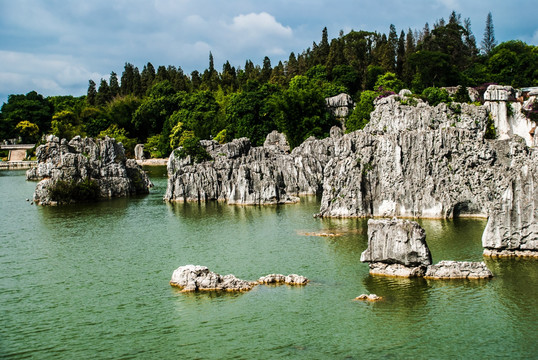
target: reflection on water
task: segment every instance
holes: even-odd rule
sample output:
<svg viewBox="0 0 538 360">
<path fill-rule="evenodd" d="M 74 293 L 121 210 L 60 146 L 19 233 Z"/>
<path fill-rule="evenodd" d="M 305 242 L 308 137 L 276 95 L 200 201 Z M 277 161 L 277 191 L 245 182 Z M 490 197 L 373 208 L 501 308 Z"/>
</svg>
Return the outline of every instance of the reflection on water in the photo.
<svg viewBox="0 0 538 360">
<path fill-rule="evenodd" d="M 311 216 L 319 210 L 319 198 L 303 197 L 300 203 L 280 206 L 229 206 L 223 203 L 165 203 L 162 199 L 166 186 L 166 169 L 146 167 L 155 186 L 147 196 L 50 208 L 32 206 L 24 200 L 31 197 L 36 184 L 24 181 L 24 172 L 2 172 L 0 179 L 0 206 L 4 219 L 0 243 L 0 357 L 24 357 L 64 359 L 104 357 L 111 358 L 365 358 L 458 358 L 534 358 L 538 352 L 536 339 L 538 268 L 535 260 L 513 259 L 485 260 L 496 277 L 489 281 L 402 279 L 369 276 L 367 265 L 358 261 L 366 246 L 366 219 L 318 219 Z M 176 267 L 187 264 L 206 265 L 213 271 L 249 280 L 271 273 L 298 273 L 312 280 L 306 287 L 258 286 L 246 293 L 182 293 L 168 284 Z M 448 221 L 421 220 L 434 260 L 482 260 L 481 235 L 486 221 L 473 219 L 456 219 Z M 375 293 L 384 297 L 383 301 L 372 303 L 353 301 L 361 293 Z M 325 231 L 338 232 L 338 237 L 306 236 L 302 234 Z"/>
</svg>

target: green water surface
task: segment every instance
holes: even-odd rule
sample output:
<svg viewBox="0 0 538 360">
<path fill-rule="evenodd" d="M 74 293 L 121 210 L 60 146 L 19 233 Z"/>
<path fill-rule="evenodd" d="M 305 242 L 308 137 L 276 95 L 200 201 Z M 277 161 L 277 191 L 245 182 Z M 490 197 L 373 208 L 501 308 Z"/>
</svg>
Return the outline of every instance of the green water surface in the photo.
<svg viewBox="0 0 538 360">
<path fill-rule="evenodd" d="M 429 281 L 422 279 L 400 279 L 369 276 L 367 265 L 359 262 L 361 252 L 366 248 L 366 220 L 316 219 L 311 216 L 319 210 L 319 199 L 304 197 L 300 204 L 281 206 L 230 206 L 220 203 L 167 204 L 161 200 L 167 184 L 165 168 L 148 168 L 154 187 L 148 196 L 58 207 L 37 207 L 29 203 L 36 183 L 25 181 L 23 171 L 0 171 L 0 358 L 71 359 L 109 358 L 114 359 L 267 359 L 290 358 L 319 359 L 369 359 L 538 358 L 538 314 L 537 310 L 538 262 L 527 259 L 485 260 L 495 276 L 492 280 L 473 280 Z M 311 281 L 306 287 L 258 286 L 246 294 L 215 293 L 185 294 L 168 284 L 174 268 L 187 264 L 204 265 L 221 274 L 231 273 L 242 279 L 253 280 L 270 273 L 296 273 L 308 277 Z M 447 260 L 482 261 L 481 235 L 485 220 L 457 219 L 452 221 L 422 220 L 434 261 Z M 376 304 L 352 300 L 361 293 L 374 293 L 385 298 Z M 342 234 L 336 238 L 307 235 L 318 231 Z"/>
</svg>

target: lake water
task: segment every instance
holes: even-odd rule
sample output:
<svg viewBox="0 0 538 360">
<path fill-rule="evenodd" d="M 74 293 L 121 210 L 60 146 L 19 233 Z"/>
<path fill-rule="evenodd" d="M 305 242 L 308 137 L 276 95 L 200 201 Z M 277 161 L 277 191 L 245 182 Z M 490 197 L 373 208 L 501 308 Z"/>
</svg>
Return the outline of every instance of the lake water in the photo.
<svg viewBox="0 0 538 360">
<path fill-rule="evenodd" d="M 495 276 L 492 280 L 467 280 L 435 281 L 373 277 L 368 274 L 368 266 L 358 261 L 367 244 L 366 220 L 316 219 L 311 216 L 319 210 L 319 199 L 303 198 L 300 204 L 262 207 L 229 206 L 221 203 L 197 204 L 168 204 L 161 200 L 167 185 L 165 168 L 149 168 L 151 179 L 156 185 L 148 196 L 58 207 L 36 207 L 25 200 L 33 195 L 35 183 L 25 181 L 23 171 L 0 171 L 0 358 L 70 359 L 110 358 L 173 359 L 207 358 L 266 359 L 289 358 L 315 359 L 410 358 L 416 359 L 491 358 L 529 359 L 538 357 L 538 261 L 529 259 L 485 260 Z M 175 268 L 187 264 L 204 265 L 221 274 L 231 273 L 242 279 L 254 280 L 269 273 L 300 273 L 312 281 L 304 287 L 276 286 L 258 286 L 248 293 L 182 293 L 168 283 Z M 421 220 L 434 259 L 482 261 L 481 235 L 485 220 L 458 219 L 451 221 Z M 374 293 L 385 298 L 376 303 L 352 301 L 361 293 Z M 317 231 L 338 231 L 342 236 L 329 238 L 305 235 Z"/>
</svg>

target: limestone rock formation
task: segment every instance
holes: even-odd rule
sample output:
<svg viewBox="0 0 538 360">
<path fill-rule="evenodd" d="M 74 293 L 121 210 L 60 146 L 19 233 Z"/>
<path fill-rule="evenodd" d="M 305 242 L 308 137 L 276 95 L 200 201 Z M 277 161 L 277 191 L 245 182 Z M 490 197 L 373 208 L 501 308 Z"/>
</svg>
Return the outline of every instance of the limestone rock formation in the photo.
<svg viewBox="0 0 538 360">
<path fill-rule="evenodd" d="M 144 149 L 144 144 L 137 144 L 134 149 L 135 159 L 136 160 L 145 160 Z"/>
<path fill-rule="evenodd" d="M 460 216 L 491 217 L 482 242 L 487 250 L 538 252 L 536 220 L 537 183 L 536 178 L 537 149 L 521 138 L 515 130 L 506 133 L 506 139 L 487 139 L 485 135 L 491 116 L 495 117 L 493 107 L 518 95 L 510 89 L 492 87 L 486 96 L 488 100 L 484 106 L 465 104 L 440 104 L 433 107 L 418 99 L 415 105 L 406 101 L 404 92 L 376 100 L 369 124 L 362 130 L 346 134 L 336 128 L 331 129 L 331 137 L 320 140 L 310 138 L 289 153 L 280 145 L 282 136 L 275 133 L 270 135 L 264 147 L 252 147 L 248 139 L 238 139 L 224 146 L 210 141 L 202 142 L 215 160 L 198 164 L 191 164 L 190 159 L 177 159 L 172 155 L 168 163 L 169 179 L 165 201 L 192 201 L 221 200 L 231 204 L 269 204 L 295 202 L 300 194 L 322 193 L 319 217 L 386 217 L 449 218 Z M 528 134 L 530 123 L 523 127 Z M 516 114 L 519 108 L 514 105 L 513 109 Z"/>
<path fill-rule="evenodd" d="M 428 266 L 424 277 L 434 279 L 472 279 L 491 278 L 493 275 L 484 262 L 469 262 L 447 261 L 442 261 L 436 264 Z"/>
<path fill-rule="evenodd" d="M 187 292 L 190 291 L 250 291 L 255 285 L 262 284 L 274 284 L 305 285 L 309 282 L 306 277 L 295 274 L 291 274 L 287 276 L 280 274 L 270 274 L 259 278 L 258 281 L 249 281 L 238 279 L 233 274 L 223 276 L 219 274 L 212 272 L 205 266 L 193 265 L 185 265 L 177 268 L 173 273 L 170 281 L 170 285 L 178 287 Z"/>
<path fill-rule="evenodd" d="M 368 222 L 368 247 L 361 255 L 360 262 L 369 262 L 370 274 L 407 277 L 422 276 L 426 266 L 432 264 L 431 254 L 425 240 L 426 236 L 424 230 L 415 222 L 407 220 L 395 219 L 370 219 Z"/>
<path fill-rule="evenodd" d="M 205 266 L 186 265 L 178 268 L 174 271 L 169 284 L 180 288 L 184 291 L 213 291 L 217 290 L 230 291 L 247 291 L 252 289 L 253 283 L 244 280 L 238 279 L 233 275 L 222 276 L 219 274 L 212 272 Z"/>
<path fill-rule="evenodd" d="M 493 276 L 484 262 L 470 262 L 442 261 L 432 266 L 431 255 L 425 239 L 425 231 L 415 222 L 407 220 L 395 219 L 390 220 L 386 219 L 377 220 L 371 219 L 368 222 L 368 247 L 361 255 L 361 262 L 369 262 L 370 274 L 377 275 L 403 277 L 424 277 L 434 279 L 466 279 L 489 278 Z"/>
<path fill-rule="evenodd" d="M 290 285 L 305 285 L 308 283 L 308 279 L 303 276 L 295 274 L 291 274 L 287 276 L 280 274 L 269 274 L 258 279 L 258 283 L 263 284 L 280 284 L 282 283 Z"/>
<path fill-rule="evenodd" d="M 58 203 L 76 201 L 79 194 L 63 194 L 67 198 L 56 199 L 51 191 L 59 182 L 72 186 L 75 190 L 79 184 L 81 191 L 87 191 L 92 198 L 103 198 L 120 197 L 147 193 L 152 185 L 149 179 L 135 160 L 125 158 L 124 149 L 121 143 L 117 143 L 114 139 L 107 138 L 99 140 L 77 136 L 70 141 L 53 136 L 48 136 L 46 144 L 39 146 L 36 152 L 37 160 L 37 165 L 26 173 L 27 180 L 40 180 L 36 187 L 34 195 L 34 203 L 44 205 L 50 205 Z"/>
<path fill-rule="evenodd" d="M 325 99 L 330 113 L 336 118 L 345 118 L 350 114 L 353 109 L 355 104 L 350 95 L 343 93 L 332 97 L 330 97 Z"/>
<path fill-rule="evenodd" d="M 293 203 L 299 200 L 297 196 L 304 194 L 315 194 L 321 191 L 321 185 L 323 177 L 323 170 L 334 150 L 336 138 L 330 137 L 323 140 L 309 139 L 289 153 L 289 146 L 283 134 L 272 132 L 267 138 L 264 147 L 253 147 L 247 138 L 236 139 L 229 143 L 221 145 L 214 141 L 205 141 L 201 142 L 214 160 L 201 163 L 192 163 L 189 157 L 182 159 L 176 157 L 174 151 L 170 156 L 168 164 L 168 184 L 164 200 L 169 201 L 201 201 L 216 200 L 225 201 L 229 204 L 241 204 L 245 205 Z M 340 132 L 334 130 L 334 136 L 341 136 Z"/>
<path fill-rule="evenodd" d="M 486 255 L 495 255 L 506 256 L 513 252 L 520 256 L 538 256 L 538 151 L 534 150 L 530 157 L 530 161 L 526 161 L 511 171 L 513 175 L 498 201 L 492 205 L 487 224 L 482 237 L 482 242 Z"/>
<path fill-rule="evenodd" d="M 390 264 L 400 264 L 409 267 L 414 267 L 424 265 L 430 265 L 432 262 L 431 254 L 426 243 L 426 235 L 424 230 L 414 221 L 398 219 L 370 219 L 368 222 L 368 248 L 361 255 L 360 261 L 373 263 L 380 262 Z"/>
</svg>

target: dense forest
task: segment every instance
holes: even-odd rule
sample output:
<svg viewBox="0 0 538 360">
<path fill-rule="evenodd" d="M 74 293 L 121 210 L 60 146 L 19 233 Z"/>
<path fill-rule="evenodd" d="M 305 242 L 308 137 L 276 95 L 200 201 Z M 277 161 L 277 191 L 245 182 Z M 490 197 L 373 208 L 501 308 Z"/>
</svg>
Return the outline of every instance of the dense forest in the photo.
<svg viewBox="0 0 538 360">
<path fill-rule="evenodd" d="M 43 134 L 52 134 L 68 139 L 77 135 L 97 137 L 111 136 L 121 141 L 131 155 L 136 143 L 145 143 L 152 157 L 165 157 L 178 145 L 195 152 L 200 139 L 213 139 L 223 143 L 239 137 L 249 137 L 254 144 L 261 145 L 267 134 L 275 129 L 286 134 L 291 146 L 296 147 L 309 136 L 325 137 L 336 121 L 326 110 L 325 98 L 342 93 L 349 93 L 358 105 L 346 121 L 347 132 L 360 129 L 368 122 L 374 99 L 407 88 L 427 100 L 437 101 L 448 96 L 439 87 L 462 85 L 484 89 L 489 82 L 519 87 L 538 86 L 538 47 L 516 40 L 496 44 L 491 13 L 487 18 L 483 39 L 479 45 L 471 30 L 471 21 L 452 11 L 447 21 L 440 19 L 431 28 L 427 22 L 422 30 L 399 31 L 391 24 L 388 34 L 364 31 L 351 31 L 329 41 L 326 27 L 322 32 L 321 40 L 299 54 L 291 53 L 287 61 L 274 64 L 266 56 L 260 66 L 247 59 L 243 67 L 236 68 L 226 61 L 219 73 L 215 66 L 210 52 L 208 69 L 185 74 L 181 67 L 145 65 L 141 71 L 134 64 L 126 63 L 121 77 L 112 71 L 108 80 L 102 79 L 98 85 L 90 79 L 86 97 L 54 96 L 46 98 L 34 91 L 24 95 L 10 95 L 0 112 L 0 139 L 19 138 L 24 142 L 39 142 Z M 457 101 L 467 101 L 464 93 Z"/>
</svg>

